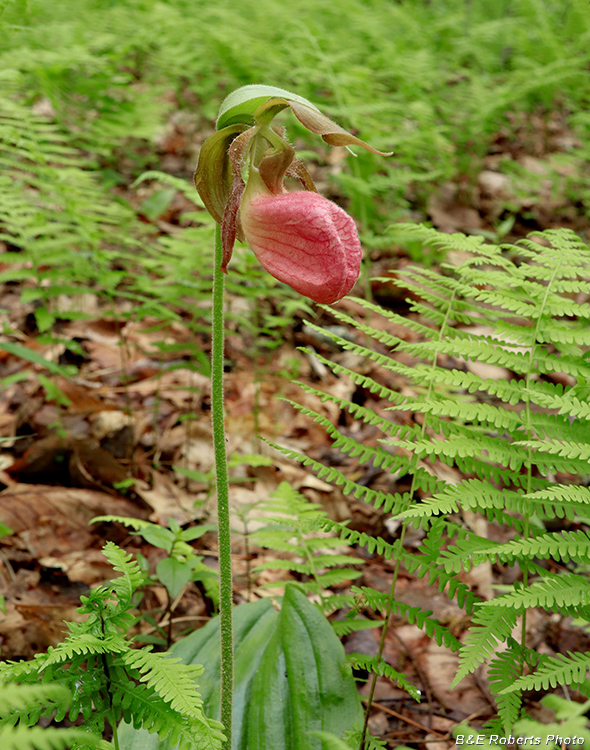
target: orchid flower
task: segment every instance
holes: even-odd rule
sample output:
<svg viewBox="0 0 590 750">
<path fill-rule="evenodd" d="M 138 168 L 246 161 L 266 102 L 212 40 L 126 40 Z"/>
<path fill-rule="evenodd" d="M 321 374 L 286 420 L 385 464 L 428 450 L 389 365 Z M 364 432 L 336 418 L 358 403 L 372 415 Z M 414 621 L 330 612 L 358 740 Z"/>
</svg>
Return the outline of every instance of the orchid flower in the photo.
<svg viewBox="0 0 590 750">
<path fill-rule="evenodd" d="M 289 92 L 271 86 L 244 86 L 232 93 L 221 106 L 216 133 L 207 140 L 202 147 L 195 176 L 195 184 L 206 207 L 221 227 L 223 254 L 221 268 L 226 273 L 236 238 L 247 242 L 265 269 L 273 276 L 314 301 L 329 304 L 338 300 L 350 291 L 358 279 L 362 254 L 358 233 L 353 220 L 342 208 L 318 194 L 309 172 L 296 157 L 282 130 L 271 123 L 279 112 L 289 108 L 307 129 L 320 135 L 327 144 L 340 146 L 359 145 L 376 154 L 389 155 L 375 149 L 349 133 L 325 116 L 310 102 Z M 304 190 L 288 192 L 283 184 L 286 176 L 299 180 Z"/>
</svg>

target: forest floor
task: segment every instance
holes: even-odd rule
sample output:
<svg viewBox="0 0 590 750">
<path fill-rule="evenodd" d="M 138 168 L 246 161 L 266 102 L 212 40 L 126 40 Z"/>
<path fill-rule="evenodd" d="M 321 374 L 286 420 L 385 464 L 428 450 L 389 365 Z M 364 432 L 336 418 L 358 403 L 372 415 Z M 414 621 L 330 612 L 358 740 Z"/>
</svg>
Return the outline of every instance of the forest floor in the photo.
<svg viewBox="0 0 590 750">
<path fill-rule="evenodd" d="M 72 379 L 52 375 L 56 399 L 40 383 L 37 366 L 0 349 L 0 378 L 11 378 L 0 397 L 0 518 L 13 532 L 0 541 L 0 591 L 6 602 L 0 621 L 0 640 L 3 659 L 27 659 L 63 639 L 64 621 L 76 620 L 80 594 L 112 576 L 100 547 L 109 539 L 146 558 L 152 571 L 165 553 L 117 524 L 88 524 L 92 517 L 109 514 L 142 518 L 167 526 L 171 517 L 183 526 L 209 522 L 215 515 L 208 377 L 185 366 L 185 349 L 196 335 L 183 321 L 160 326 L 157 319 L 127 322 L 88 290 L 85 319 L 58 321 L 52 333 L 79 343 L 77 357 L 58 344 L 40 342 L 31 303 L 23 302 L 24 281 L 0 284 L 0 307 L 10 311 L 11 328 L 22 332 L 21 343 L 59 365 L 76 364 L 79 373 Z M 396 421 L 413 417 L 388 411 L 376 398 L 325 368 L 313 355 L 299 350 L 303 345 L 341 364 L 359 369 L 397 391 L 407 386 L 400 377 L 333 348 L 296 318 L 272 353 L 253 352 L 251 340 L 235 329 L 228 332 L 226 386 L 228 455 L 246 457 L 232 469 L 231 504 L 238 510 L 269 496 L 284 480 L 338 521 L 347 520 L 353 528 L 394 541 L 398 528 L 370 505 L 353 500 L 270 449 L 265 438 L 306 454 L 375 489 L 403 491 L 403 480 L 341 458 L 322 429 L 279 396 L 302 404 L 342 426 L 363 443 L 376 444 L 379 432 L 342 414 L 336 406 L 304 393 L 294 379 L 357 401 Z M 505 239 L 516 239 L 532 229 L 567 225 L 588 236 L 588 226 L 573 198 L 555 194 L 552 183 L 543 177 L 548 157 L 571 136 L 560 119 L 538 116 L 523 124 L 521 141 L 499 133 L 485 169 L 468 183 L 446 183 L 433 195 L 422 217 L 443 231 L 494 231 L 511 190 L 517 206 Z M 373 734 L 388 740 L 390 747 L 415 744 L 443 750 L 454 745 L 449 733 L 461 721 L 481 723 L 494 714 L 494 702 L 484 681 L 476 672 L 451 693 L 448 688 L 457 668 L 457 658 L 415 626 L 395 617 L 387 635 L 384 657 L 396 670 L 406 673 L 425 698 L 419 705 L 385 679 L 379 679 L 370 727 Z M 284 571 L 264 571 L 247 582 L 249 569 L 269 560 L 269 552 L 245 542 L 244 524 L 236 514 L 234 526 L 235 602 L 239 603 L 276 592 L 263 584 L 294 576 Z M 547 654 L 590 650 L 590 637 L 565 619 L 534 610 L 528 624 L 528 645 Z M 412 605 L 423 605 L 460 638 L 470 621 L 456 605 L 405 570 L 398 584 L 398 598 Z M 158 169 L 191 179 L 196 145 L 204 139 L 172 116 L 161 140 Z M 202 586 L 190 583 L 172 610 L 174 637 L 207 620 L 214 612 Z M 506 154 L 539 175 L 539 194 L 521 196 L 493 166 Z M 513 568 L 485 564 L 462 577 L 482 598 L 490 598 L 496 585 L 512 582 Z M 137 627 L 145 636 L 160 632 L 153 623 L 165 624 L 167 597 L 163 586 L 153 584 L 146 591 L 139 610 L 148 616 Z M 388 591 L 393 569 L 387 559 L 355 550 L 365 563 L 357 583 Z M 370 251 L 375 275 L 398 270 L 411 261 L 401 247 L 393 252 Z M 179 193 L 164 214 L 151 221 L 161 234 L 174 233 L 187 206 Z M 376 654 L 379 629 L 356 632 L 343 640 L 347 651 Z M 374 281 L 374 299 L 403 314 L 409 309 L 403 296 Z M 210 568 L 217 568 L 217 536 L 208 532 L 194 546 Z M 141 192 L 122 185 L 116 189 L 133 205 L 150 197 L 150 184 Z M 492 378 L 510 378 L 509 370 L 478 364 Z M 358 304 L 346 298 L 339 307 L 353 315 L 361 314 Z M 209 335 L 197 334 L 200 351 L 209 356 Z M 315 322 L 329 328 L 336 323 L 323 311 Z M 232 296 L 227 303 L 238 314 L 242 300 Z M 542 720 L 543 710 L 530 695 L 529 703 Z M 248 458 L 255 454 L 267 457 L 261 466 Z M 435 471 L 450 472 L 450 467 L 434 466 Z"/>
</svg>

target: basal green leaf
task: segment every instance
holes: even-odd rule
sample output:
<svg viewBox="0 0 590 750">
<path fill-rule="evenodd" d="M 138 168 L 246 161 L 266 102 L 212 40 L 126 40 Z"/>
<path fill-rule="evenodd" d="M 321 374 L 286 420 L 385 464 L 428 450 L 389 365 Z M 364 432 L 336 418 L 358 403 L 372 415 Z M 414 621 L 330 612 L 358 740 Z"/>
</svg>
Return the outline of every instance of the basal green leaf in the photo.
<svg viewBox="0 0 590 750">
<path fill-rule="evenodd" d="M 328 732 L 339 737 L 361 719 L 362 713 L 354 682 L 347 674 L 343 647 L 326 619 L 297 588 L 288 586 L 279 613 L 269 599 L 238 606 L 234 611 L 235 671 L 233 750 L 245 750 L 249 748 L 271 748 L 275 750 L 322 750 L 321 737 L 310 735 L 310 731 Z M 219 685 L 220 657 L 218 617 L 172 647 L 172 654 L 188 664 L 202 664 L 206 669 L 199 681 L 199 690 L 203 698 L 205 715 L 219 717 L 220 695 Z M 171 750 L 171 745 L 161 742 L 154 736 L 143 735 L 145 742 L 140 745 L 134 744 L 135 734 L 126 729 L 122 735 L 121 750 L 132 750 L 140 746 L 144 750 Z"/>
</svg>

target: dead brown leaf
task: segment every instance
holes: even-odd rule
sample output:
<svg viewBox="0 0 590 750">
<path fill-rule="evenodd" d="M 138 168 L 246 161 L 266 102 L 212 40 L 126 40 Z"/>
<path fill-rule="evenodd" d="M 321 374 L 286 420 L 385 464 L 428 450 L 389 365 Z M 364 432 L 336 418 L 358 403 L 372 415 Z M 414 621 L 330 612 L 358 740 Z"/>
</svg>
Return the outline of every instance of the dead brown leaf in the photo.
<svg viewBox="0 0 590 750">
<path fill-rule="evenodd" d="M 205 498 L 201 496 L 196 496 L 174 483 L 172 476 L 154 471 L 151 477 L 151 486 L 146 483 L 136 483 L 135 488 L 137 495 L 149 505 L 153 511 L 150 516 L 150 521 L 167 526 L 170 518 L 174 519 L 181 525 L 202 517 L 200 506 Z"/>
<path fill-rule="evenodd" d="M 0 492 L 0 520 L 15 531 L 15 535 L 2 540 L 4 544 L 25 550 L 35 559 L 39 557 L 60 557 L 74 550 L 81 550 L 94 546 L 96 534 L 88 523 L 94 516 L 110 514 L 145 518 L 147 513 L 123 497 L 115 497 L 107 493 L 85 489 L 23 484 L 16 484 Z"/>
</svg>

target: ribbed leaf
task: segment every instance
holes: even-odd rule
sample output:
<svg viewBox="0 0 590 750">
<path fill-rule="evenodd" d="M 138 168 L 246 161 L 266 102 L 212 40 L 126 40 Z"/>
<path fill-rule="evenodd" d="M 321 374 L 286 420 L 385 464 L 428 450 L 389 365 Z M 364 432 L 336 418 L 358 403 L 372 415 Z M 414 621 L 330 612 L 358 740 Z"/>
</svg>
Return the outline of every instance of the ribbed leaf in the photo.
<svg viewBox="0 0 590 750">
<path fill-rule="evenodd" d="M 235 645 L 236 649 L 233 750 L 245 750 L 249 748 L 271 748 L 275 750 L 321 750 L 321 740 L 307 734 L 311 730 L 326 731 L 340 736 L 360 720 L 362 714 L 353 679 L 347 675 L 343 648 L 327 620 L 296 587 L 287 586 L 280 613 L 274 609 L 269 598 L 237 607 L 234 616 Z M 206 715 L 215 717 L 219 716 L 219 629 L 217 617 L 204 627 L 174 646 L 171 653 L 189 664 L 202 663 L 206 671 L 199 681 Z M 173 746 L 159 741 L 157 737 L 124 726 L 120 735 L 120 750 L 168 750 Z"/>
</svg>

